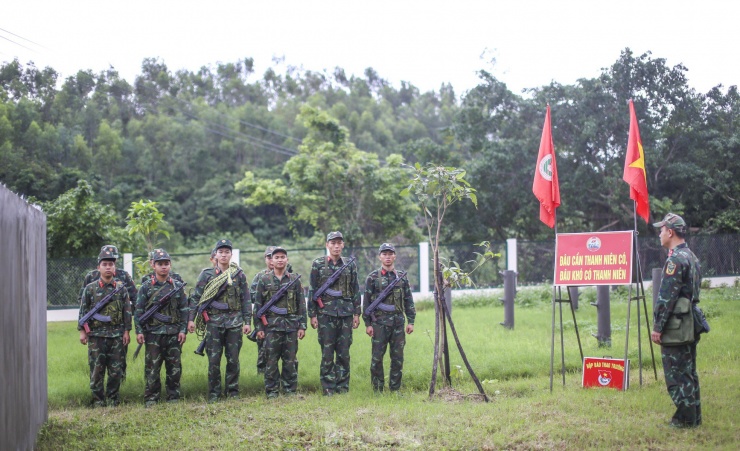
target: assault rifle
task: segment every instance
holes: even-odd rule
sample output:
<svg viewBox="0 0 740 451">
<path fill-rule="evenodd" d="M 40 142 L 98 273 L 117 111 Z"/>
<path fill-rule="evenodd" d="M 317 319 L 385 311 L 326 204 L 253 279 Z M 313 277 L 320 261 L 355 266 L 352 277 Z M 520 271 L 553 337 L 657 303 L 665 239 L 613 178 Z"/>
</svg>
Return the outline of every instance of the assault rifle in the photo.
<svg viewBox="0 0 740 451">
<path fill-rule="evenodd" d="M 331 287 L 341 275 L 345 268 L 347 268 L 355 259 L 355 257 L 350 257 L 346 264 L 345 264 L 334 272 L 313 294 L 312 300 L 317 303 L 320 308 L 325 307 L 320 297 L 325 293 L 331 296 L 337 297 L 341 295 L 341 291 L 331 289 Z"/>
<path fill-rule="evenodd" d="M 260 318 L 265 327 L 268 323 L 266 318 L 266 314 L 268 310 L 274 313 L 281 315 L 287 314 L 287 309 L 275 307 L 274 304 L 282 298 L 291 286 L 293 286 L 301 277 L 300 273 L 294 280 L 283 286 L 258 310 L 256 316 Z"/>
<path fill-rule="evenodd" d="M 396 278 L 391 282 L 388 285 L 366 309 L 365 311 L 365 315 L 369 315 L 374 322 L 376 319 L 374 311 L 379 308 L 381 310 L 387 312 L 391 312 L 395 311 L 395 306 L 383 304 L 383 301 L 387 298 L 398 283 L 406 276 L 405 272 L 396 273 Z"/>
<path fill-rule="evenodd" d="M 228 304 L 215 301 L 218 298 L 224 293 L 228 285 L 228 280 L 226 280 L 220 287 L 217 293 L 212 298 L 198 306 L 196 318 L 201 315 L 206 323 L 210 320 L 206 310 L 211 307 L 221 310 L 229 310 Z M 206 343 L 205 337 L 194 352 L 199 355 L 203 356 Z M 236 279 L 242 271 L 241 267 L 234 275 L 232 279 Z"/>
<path fill-rule="evenodd" d="M 88 323 L 91 319 L 91 318 L 101 322 L 111 322 L 110 316 L 104 316 L 99 313 L 113 298 L 116 294 L 125 288 L 125 284 L 119 281 L 118 283 L 114 283 L 115 289 L 103 298 L 89 311 L 78 321 L 78 325 L 84 329 L 86 333 L 90 333 L 90 329 Z"/>
<path fill-rule="evenodd" d="M 153 305 L 149 309 L 143 313 L 139 319 L 139 323 L 144 330 L 145 330 L 147 321 L 153 317 L 159 321 L 168 323 L 172 322 L 172 317 L 159 313 L 159 311 L 167 305 L 174 294 L 183 289 L 187 283 L 182 283 L 182 284 L 165 295 L 161 298 Z M 134 361 L 136 359 L 141 349 L 142 344 L 139 344 L 133 356 Z"/>
</svg>

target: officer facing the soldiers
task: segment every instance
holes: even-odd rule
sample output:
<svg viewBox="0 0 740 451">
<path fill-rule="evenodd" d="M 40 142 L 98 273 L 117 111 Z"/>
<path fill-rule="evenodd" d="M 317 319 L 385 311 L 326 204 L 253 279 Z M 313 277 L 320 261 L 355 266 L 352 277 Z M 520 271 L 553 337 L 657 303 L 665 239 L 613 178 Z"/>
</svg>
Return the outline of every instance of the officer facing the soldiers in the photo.
<svg viewBox="0 0 740 451">
<path fill-rule="evenodd" d="M 159 402 L 161 389 L 160 370 L 164 361 L 166 374 L 166 394 L 168 402 L 176 402 L 181 398 L 180 381 L 182 372 L 181 355 L 181 348 L 185 341 L 189 309 L 187 298 L 183 290 L 177 291 L 159 311 L 143 325 L 140 319 L 145 312 L 159 303 L 163 298 L 183 285 L 171 276 L 171 260 L 169 254 L 163 249 L 155 249 L 152 254 L 154 274 L 144 280 L 138 292 L 134 316 L 138 345 L 145 345 L 145 377 L 146 385 L 144 393 L 145 406 L 149 407 Z"/>
<path fill-rule="evenodd" d="M 132 305 L 135 301 L 137 296 L 137 288 L 131 276 L 124 269 L 115 268 L 114 278 L 124 283 L 126 292 L 127 290 Z M 90 283 L 99 279 L 100 275 L 100 272 L 97 268 L 88 272 L 84 278 L 80 294 L 80 298 L 82 295 L 82 290 Z M 112 245 L 104 245 L 101 249 L 101 253 L 106 252 L 116 260 L 120 258 L 119 252 L 116 246 Z M 122 370 L 122 380 L 125 380 L 127 366 L 125 356 L 127 355 L 128 343 L 124 344 L 124 356 Z"/>
<path fill-rule="evenodd" d="M 322 354 L 320 369 L 320 378 L 324 395 L 329 397 L 335 393 L 345 393 L 349 391 L 350 371 L 350 347 L 352 343 L 352 333 L 359 325 L 359 318 L 361 313 L 360 292 L 357 273 L 357 267 L 354 261 L 345 269 L 331 287 L 320 297 L 324 307 L 313 301 L 313 293 L 317 290 L 337 271 L 346 263 L 346 258 L 341 256 L 344 245 L 343 235 L 338 230 L 327 234 L 326 245 L 329 255 L 320 257 L 314 260 L 311 267 L 308 313 L 313 329 L 318 328 L 318 338 Z"/>
<path fill-rule="evenodd" d="M 119 389 L 124 376 L 125 348 L 130 339 L 129 332 L 131 328 L 132 310 L 131 302 L 127 290 L 121 290 L 92 318 L 82 326 L 78 325 L 80 343 L 88 346 L 88 361 L 90 369 L 90 387 L 93 399 L 93 406 L 104 406 L 107 402 L 114 406 L 120 403 Z M 95 306 L 124 282 L 115 278 L 117 253 L 105 246 L 98 256 L 97 270 L 100 277 L 84 287 L 81 295 L 79 316 L 80 320 Z M 106 371 L 108 375 L 107 383 L 104 388 L 104 379 Z"/>
<path fill-rule="evenodd" d="M 702 424 L 700 389 L 696 363 L 696 346 L 699 338 L 694 329 L 693 304 L 699 303 L 701 279 L 700 265 L 696 256 L 688 247 L 685 241 L 687 227 L 684 219 L 670 212 L 659 222 L 652 225 L 660 228 L 660 241 L 662 246 L 670 251 L 664 267 L 659 294 L 654 313 L 654 325 L 650 340 L 661 345 L 662 357 L 665 379 L 668 392 L 677 409 L 669 425 L 678 428 L 694 427 Z"/>
<path fill-rule="evenodd" d="M 288 257 L 285 249 L 279 246 L 272 249 L 272 262 L 273 270 L 259 277 L 254 301 L 255 311 L 260 309 L 277 294 L 282 287 L 292 283 L 289 288 L 264 315 L 265 325 L 260 317 L 254 319 L 258 339 L 263 340 L 266 359 L 265 377 L 265 390 L 268 398 L 278 397 L 281 388 L 286 395 L 296 394 L 298 380 L 296 355 L 298 350 L 298 341 L 303 339 L 307 325 L 305 301 L 301 284 L 297 274 L 287 272 Z M 277 366 L 282 359 L 282 372 Z"/>
<path fill-rule="evenodd" d="M 268 246 L 265 251 L 264 258 L 266 268 L 260 271 L 254 276 L 250 286 L 250 293 L 252 301 L 254 302 L 256 298 L 256 288 L 261 276 L 268 274 L 273 270 L 272 261 L 272 253 L 276 246 Z M 255 338 L 258 347 L 257 360 L 256 365 L 258 374 L 264 374 L 265 370 L 266 360 L 264 349 L 264 339 Z"/>
<path fill-rule="evenodd" d="M 383 359 L 387 348 L 390 348 L 390 355 L 391 365 L 389 377 L 389 390 L 394 391 L 399 390 L 401 385 L 405 342 L 405 335 L 413 332 L 416 312 L 409 282 L 404 274 L 401 279 L 393 288 L 389 295 L 379 304 L 380 308 L 376 308 L 371 315 L 365 313 L 367 309 L 377 298 L 399 275 L 395 268 L 396 252 L 394 246 L 390 243 L 383 243 L 379 248 L 378 257 L 381 263 L 381 268 L 375 270 L 368 275 L 365 285 L 364 308 L 363 318 L 366 328 L 366 332 L 372 339 L 372 353 L 370 369 L 372 387 L 377 392 L 382 392 L 384 388 L 384 376 Z"/>
<path fill-rule="evenodd" d="M 208 320 L 205 324 L 205 352 L 208 357 L 208 383 L 209 387 L 208 402 L 216 402 L 221 395 L 221 373 L 220 369 L 222 353 L 226 358 L 226 369 L 224 394 L 229 398 L 238 398 L 240 368 L 239 355 L 242 344 L 242 334 L 248 334 L 251 330 L 252 306 L 246 276 L 236 263 L 230 263 L 232 255 L 232 242 L 226 238 L 217 242 L 215 246 L 216 252 L 215 256 L 217 267 L 207 268 L 201 272 L 190 300 L 191 311 L 189 317 L 188 330 L 192 333 L 196 331 L 195 316 L 199 305 L 213 299 L 207 311 Z M 204 318 L 201 314 L 197 320 L 200 327 Z"/>
</svg>

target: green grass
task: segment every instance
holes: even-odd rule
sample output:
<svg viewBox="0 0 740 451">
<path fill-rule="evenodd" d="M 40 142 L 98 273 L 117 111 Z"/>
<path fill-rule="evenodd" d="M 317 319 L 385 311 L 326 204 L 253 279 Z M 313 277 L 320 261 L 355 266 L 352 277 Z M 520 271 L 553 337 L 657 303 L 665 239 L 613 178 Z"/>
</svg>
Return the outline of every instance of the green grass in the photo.
<svg viewBox="0 0 740 451">
<path fill-rule="evenodd" d="M 704 289 L 702 303 L 713 329 L 699 344 L 698 368 L 702 387 L 704 425 L 694 430 L 675 430 L 665 427 L 674 410 L 663 381 L 659 348 L 655 348 L 659 379 L 654 378 L 646 332 L 642 330 L 643 385 L 638 381 L 636 311 L 633 303 L 629 357 L 632 361 L 631 387 L 626 393 L 607 389 L 582 389 L 580 358 L 570 311 L 565 311 L 566 385 L 557 373 L 552 394 L 549 389 L 550 335 L 551 308 L 546 289 L 521 290 L 517 295 L 514 331 L 500 327 L 504 312 L 497 298 L 471 297 L 455 303 L 453 319 L 468 357 L 492 402 L 481 402 L 457 352 L 451 342 L 452 390 L 438 384 L 438 396 L 430 401 L 427 394 L 432 362 L 433 310 L 421 302 L 415 331 L 407 340 L 402 396 L 372 394 L 369 378 L 370 344 L 363 327 L 355 331 L 352 353 L 352 378 L 350 394 L 327 398 L 320 396 L 318 375 L 319 349 L 315 331 L 310 330 L 300 345 L 299 397 L 267 400 L 255 370 L 256 346 L 245 340 L 242 352 L 241 399 L 206 405 L 206 360 L 192 353 L 198 342 L 190 335 L 184 349 L 183 402 L 174 406 L 163 404 L 151 409 L 143 408 L 143 355 L 134 363 L 129 350 L 128 379 L 122 387 L 123 407 L 90 410 L 86 348 L 78 343 L 74 323 L 49 323 L 49 419 L 38 437 L 37 449 L 151 449 L 164 448 L 227 449 L 250 448 L 260 449 L 331 448 L 354 449 L 394 448 L 399 449 L 623 449 L 736 449 L 740 436 L 740 357 L 736 324 L 740 319 L 740 291 L 736 288 Z M 627 295 L 619 291 L 612 295 L 612 349 L 599 348 L 590 333 L 596 330 L 596 310 L 586 302 L 592 294 L 585 290 L 577 316 L 585 356 L 624 356 Z M 556 372 L 560 369 L 559 342 L 556 346 Z"/>
</svg>

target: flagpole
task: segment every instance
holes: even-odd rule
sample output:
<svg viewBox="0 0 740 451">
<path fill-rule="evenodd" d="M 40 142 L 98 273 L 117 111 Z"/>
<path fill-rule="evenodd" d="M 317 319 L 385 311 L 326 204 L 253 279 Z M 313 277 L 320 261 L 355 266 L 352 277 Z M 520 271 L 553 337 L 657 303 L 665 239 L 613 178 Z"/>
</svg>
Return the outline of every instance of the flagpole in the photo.
<svg viewBox="0 0 740 451">
<path fill-rule="evenodd" d="M 553 280 L 552 295 L 552 308 L 551 331 L 551 349 L 550 372 L 550 391 L 553 392 L 554 364 L 554 350 L 555 328 L 555 304 L 556 294 L 555 292 L 556 288 L 555 284 L 555 280 Z M 554 216 L 555 243 L 554 262 L 554 268 L 558 267 L 557 266 L 557 214 L 555 209 Z"/>
</svg>

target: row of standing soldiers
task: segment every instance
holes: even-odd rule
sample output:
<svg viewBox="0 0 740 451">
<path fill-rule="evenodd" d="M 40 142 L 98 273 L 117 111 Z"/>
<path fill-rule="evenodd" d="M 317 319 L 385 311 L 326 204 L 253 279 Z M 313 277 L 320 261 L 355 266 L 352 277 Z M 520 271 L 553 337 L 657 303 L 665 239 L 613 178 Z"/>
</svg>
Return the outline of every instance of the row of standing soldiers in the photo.
<svg viewBox="0 0 740 451">
<path fill-rule="evenodd" d="M 413 332 L 415 311 L 409 283 L 404 274 L 395 270 L 396 251 L 391 243 L 383 243 L 377 252 L 381 267 L 368 275 L 365 286 L 365 303 L 363 312 L 356 263 L 341 255 L 345 243 L 340 231 L 327 234 L 326 246 L 328 255 L 313 260 L 307 304 L 299 276 L 290 270 L 287 249 L 269 246 L 265 253 L 266 269 L 255 275 L 249 288 L 244 272 L 232 260 L 232 242 L 227 239 L 218 240 L 211 254 L 213 267 L 203 269 L 189 298 L 184 293 L 184 282 L 171 268 L 171 257 L 161 248 L 151 253 L 152 273 L 144 277 L 138 291 L 127 272 L 115 268 L 118 252 L 115 246 L 104 246 L 98 258 L 98 268 L 87 275 L 81 296 L 79 329 L 81 344 L 87 344 L 93 406 L 119 404 L 119 385 L 125 377 L 127 348 L 133 323 L 139 348 L 145 346 L 145 405 L 150 406 L 159 402 L 161 389 L 160 374 L 163 362 L 166 370 L 166 398 L 169 403 L 180 400 L 181 352 L 187 333 L 195 333 L 204 338 L 198 349 L 208 357 L 208 400 L 213 403 L 221 397 L 238 397 L 240 368 L 239 358 L 243 335 L 255 338 L 258 345 L 257 371 L 263 374 L 267 397 L 296 394 L 298 341 L 304 338 L 308 321 L 317 330 L 321 352 L 320 379 L 323 395 L 349 392 L 351 334 L 359 325 L 361 315 L 372 341 L 371 382 L 375 391 L 384 390 L 383 356 L 389 347 L 391 364 L 388 387 L 393 392 L 401 387 L 405 335 Z M 222 386 L 220 366 L 222 357 L 226 359 L 225 381 Z M 100 310 L 84 321 L 98 306 Z M 110 296 L 121 284 L 124 288 Z M 104 374 L 109 375 L 104 388 Z"/>
</svg>

